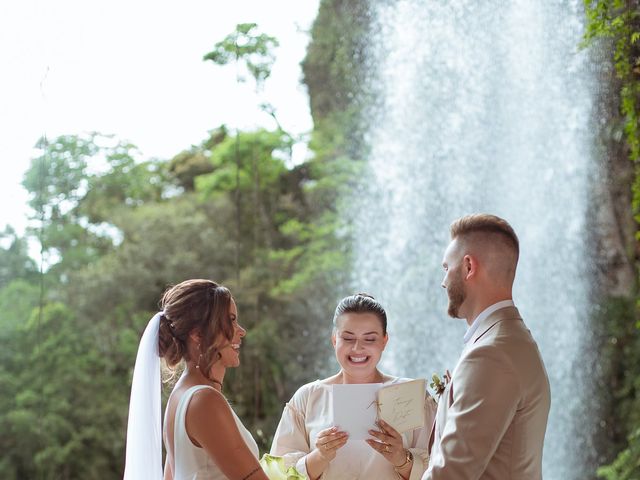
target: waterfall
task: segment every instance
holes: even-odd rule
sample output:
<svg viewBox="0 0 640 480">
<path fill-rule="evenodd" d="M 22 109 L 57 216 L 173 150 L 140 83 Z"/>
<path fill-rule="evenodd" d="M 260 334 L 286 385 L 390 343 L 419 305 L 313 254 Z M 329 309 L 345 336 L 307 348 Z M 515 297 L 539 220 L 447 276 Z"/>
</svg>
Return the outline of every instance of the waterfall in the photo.
<svg viewBox="0 0 640 480">
<path fill-rule="evenodd" d="M 568 480 L 594 477 L 593 424 L 598 423 L 591 400 L 591 382 L 582 360 L 589 341 L 589 266 L 587 251 L 587 204 L 591 176 L 594 172 L 590 120 L 593 100 L 587 53 L 578 49 L 583 29 L 582 0 L 535 0 L 406 0 L 374 2 L 370 51 L 370 92 L 375 100 L 365 113 L 368 172 L 352 201 L 349 214 L 355 231 L 353 289 L 373 293 L 387 308 L 390 320 L 390 341 L 382 366 L 388 373 L 426 378 L 454 367 L 462 348 L 466 322 L 446 317 L 446 295 L 442 287 L 442 256 L 449 239 L 448 227 L 454 219 L 471 212 L 490 212 L 509 220 L 521 240 L 521 256 L 514 288 L 514 299 L 539 346 L 551 380 L 552 403 L 544 451 L 544 479 Z"/>
</svg>

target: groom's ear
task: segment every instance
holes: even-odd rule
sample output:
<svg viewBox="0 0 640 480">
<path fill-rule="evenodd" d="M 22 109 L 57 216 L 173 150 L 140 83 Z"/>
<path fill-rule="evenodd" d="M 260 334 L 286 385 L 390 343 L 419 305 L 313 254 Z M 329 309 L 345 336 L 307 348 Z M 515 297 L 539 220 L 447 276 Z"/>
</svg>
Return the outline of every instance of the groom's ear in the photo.
<svg viewBox="0 0 640 480">
<path fill-rule="evenodd" d="M 468 254 L 463 257 L 462 266 L 465 279 L 469 279 L 475 276 L 478 266 L 477 260 L 475 256 Z"/>
<path fill-rule="evenodd" d="M 335 329 L 334 329 L 331 336 L 331 341 L 334 348 L 335 348 L 336 344 L 336 336 Z"/>
</svg>

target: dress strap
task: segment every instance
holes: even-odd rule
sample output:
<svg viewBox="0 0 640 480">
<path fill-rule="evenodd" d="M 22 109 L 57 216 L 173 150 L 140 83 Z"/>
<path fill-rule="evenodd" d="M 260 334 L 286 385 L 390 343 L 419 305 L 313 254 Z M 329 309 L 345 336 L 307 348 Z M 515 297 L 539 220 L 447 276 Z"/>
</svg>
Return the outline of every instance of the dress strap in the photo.
<svg viewBox="0 0 640 480">
<path fill-rule="evenodd" d="M 178 451 L 180 445 L 185 446 L 189 445 L 195 448 L 199 448 L 193 444 L 186 431 L 186 412 L 190 401 L 194 393 L 203 389 L 214 389 L 213 387 L 206 385 L 195 385 L 184 392 L 177 406 L 174 421 L 174 430 L 173 434 L 174 452 Z"/>
</svg>

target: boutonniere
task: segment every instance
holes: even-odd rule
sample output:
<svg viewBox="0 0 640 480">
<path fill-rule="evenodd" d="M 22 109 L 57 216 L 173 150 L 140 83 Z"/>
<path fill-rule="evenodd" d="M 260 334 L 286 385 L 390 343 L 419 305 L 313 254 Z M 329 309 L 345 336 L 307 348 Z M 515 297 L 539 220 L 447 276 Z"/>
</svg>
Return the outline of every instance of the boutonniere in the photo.
<svg viewBox="0 0 640 480">
<path fill-rule="evenodd" d="M 432 376 L 432 381 L 429 386 L 434 390 L 439 399 L 440 395 L 441 396 L 451 379 L 451 375 L 448 369 L 444 375 L 442 379 L 436 372 Z"/>
</svg>

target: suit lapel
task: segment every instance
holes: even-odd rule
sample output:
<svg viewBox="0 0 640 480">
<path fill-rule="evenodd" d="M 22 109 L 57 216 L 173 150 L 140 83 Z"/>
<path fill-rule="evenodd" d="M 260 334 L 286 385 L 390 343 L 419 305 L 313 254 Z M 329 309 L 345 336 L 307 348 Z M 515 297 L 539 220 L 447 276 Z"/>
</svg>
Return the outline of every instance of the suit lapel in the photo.
<svg viewBox="0 0 640 480">
<path fill-rule="evenodd" d="M 446 421 L 447 411 L 449 406 L 452 401 L 452 382 L 450 381 L 445 388 L 439 398 L 435 417 L 432 426 L 428 450 L 430 455 L 432 455 L 432 449 L 436 436 L 439 442 L 440 441 L 442 434 L 443 427 Z"/>
<path fill-rule="evenodd" d="M 465 351 L 469 348 L 488 331 L 495 325 L 503 320 L 514 319 L 521 319 L 520 315 L 516 307 L 505 307 L 494 312 L 485 319 L 483 320 L 465 346 Z"/>
<path fill-rule="evenodd" d="M 463 358 L 469 349 L 473 348 L 473 345 L 495 325 L 501 321 L 513 319 L 521 319 L 517 308 L 513 307 L 505 307 L 493 313 L 483 320 L 471 338 L 466 344 L 456 367 L 453 371 L 451 381 L 448 383 L 438 401 L 438 405 L 434 422 L 432 426 L 429 444 L 429 455 L 440 454 L 439 447 L 431 448 L 434 447 L 434 441 L 441 441 L 443 430 L 446 423 L 448 409 L 452 404 L 454 400 L 454 384 L 456 376 L 456 371 L 460 362 Z"/>
</svg>

